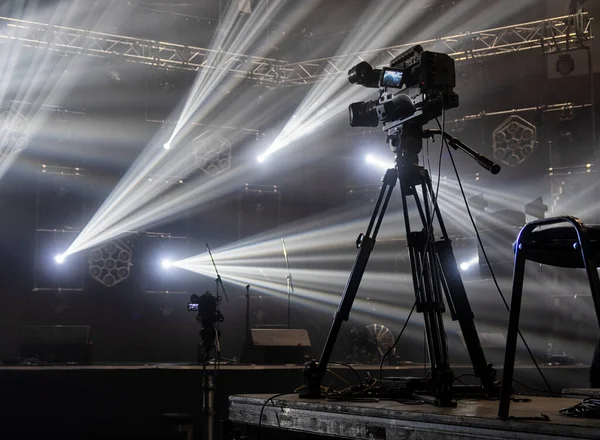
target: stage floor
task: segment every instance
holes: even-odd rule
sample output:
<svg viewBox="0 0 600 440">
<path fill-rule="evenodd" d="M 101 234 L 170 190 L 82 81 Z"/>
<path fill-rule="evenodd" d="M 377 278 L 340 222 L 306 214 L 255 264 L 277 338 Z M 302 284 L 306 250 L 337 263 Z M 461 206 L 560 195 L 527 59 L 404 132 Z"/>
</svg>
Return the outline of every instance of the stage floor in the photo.
<svg viewBox="0 0 600 440">
<path fill-rule="evenodd" d="M 203 367 L 198 365 L 158 363 L 154 364 L 121 364 L 24 366 L 0 365 L 0 385 L 3 397 L 0 401 L 0 438 L 38 439 L 43 438 L 79 439 L 84 438 L 149 438 L 161 429 L 161 414 L 178 412 L 195 414 L 198 427 L 202 424 Z M 219 421 L 228 419 L 229 396 L 244 394 L 274 394 L 284 391 L 293 391 L 303 383 L 303 365 L 258 365 L 222 364 L 216 377 L 217 432 Z M 587 386 L 587 366 L 544 366 L 544 373 L 555 390 Z M 384 376 L 424 376 L 424 364 L 406 364 L 397 366 L 384 366 Z M 521 365 L 516 368 L 516 379 L 534 388 L 544 389 L 536 369 L 528 365 Z M 356 381 L 355 374 L 346 367 L 332 364 L 331 369 L 350 383 Z M 369 372 L 377 375 L 378 365 L 351 365 L 363 377 Z M 453 366 L 456 375 L 472 373 L 472 367 Z M 344 388 L 345 384 L 336 378 L 333 388 Z M 208 369 L 214 371 L 214 364 Z M 328 377 L 328 386 L 332 379 Z"/>
<path fill-rule="evenodd" d="M 293 431 L 325 437 L 377 440 L 394 440 L 417 439 L 421 440 L 494 439 L 526 440 L 559 439 L 600 439 L 600 420 L 575 418 L 561 415 L 559 409 L 577 404 L 579 399 L 533 397 L 527 402 L 513 402 L 511 406 L 511 419 L 503 420 L 496 418 L 498 401 L 474 400 L 459 400 L 456 408 L 442 408 L 429 405 L 409 405 L 390 400 L 381 400 L 377 402 L 356 402 L 301 399 L 296 395 L 278 397 L 265 404 L 272 395 L 236 395 L 230 397 L 229 421 L 240 425 L 257 425 L 262 410 L 261 425 L 266 428 L 273 428 L 279 431 Z"/>
</svg>

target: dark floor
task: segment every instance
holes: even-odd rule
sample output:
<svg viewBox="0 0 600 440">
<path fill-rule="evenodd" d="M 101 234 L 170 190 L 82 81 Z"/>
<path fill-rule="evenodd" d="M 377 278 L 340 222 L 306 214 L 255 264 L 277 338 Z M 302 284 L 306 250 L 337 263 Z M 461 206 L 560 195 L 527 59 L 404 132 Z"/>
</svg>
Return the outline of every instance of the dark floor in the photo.
<svg viewBox="0 0 600 440">
<path fill-rule="evenodd" d="M 0 422 L 2 439 L 25 439 L 54 438 L 67 439 L 160 438 L 169 434 L 169 428 L 161 418 L 161 414 L 177 412 L 194 414 L 197 429 L 201 427 L 202 389 L 203 369 L 197 366 L 169 365 L 164 364 L 139 366 L 125 365 L 86 367 L 16 367 L 0 366 Z M 221 419 L 226 419 L 229 394 L 235 394 L 291 392 L 302 384 L 302 366 L 256 366 L 252 367 L 224 366 L 216 377 L 216 394 L 217 426 Z M 558 391 L 566 387 L 587 387 L 587 368 L 583 366 L 567 367 L 545 367 L 544 372 L 553 388 Z M 517 369 L 515 379 L 535 389 L 544 390 L 543 382 L 534 368 L 524 366 Z M 391 368 L 384 374 L 407 376 L 422 376 L 423 368 L 418 366 Z M 341 368 L 335 370 L 348 381 L 356 380 L 351 371 Z M 359 366 L 359 373 L 364 376 L 368 371 L 375 373 L 377 366 Z M 469 368 L 455 368 L 456 374 L 469 373 Z M 521 388 L 520 391 L 536 392 Z"/>
</svg>

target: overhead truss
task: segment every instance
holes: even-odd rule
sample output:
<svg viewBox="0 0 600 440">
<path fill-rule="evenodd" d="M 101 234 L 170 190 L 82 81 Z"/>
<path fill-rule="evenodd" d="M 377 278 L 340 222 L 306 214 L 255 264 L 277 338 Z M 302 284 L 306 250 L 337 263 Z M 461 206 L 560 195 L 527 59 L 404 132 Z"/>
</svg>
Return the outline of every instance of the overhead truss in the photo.
<svg viewBox="0 0 600 440">
<path fill-rule="evenodd" d="M 456 35 L 393 46 L 385 48 L 289 64 L 285 65 L 284 79 L 280 82 L 287 84 L 306 84 L 315 82 L 345 74 L 349 68 L 363 61 L 386 63 L 407 49 L 419 44 L 426 50 L 446 53 L 458 61 L 466 60 L 533 49 L 543 47 L 546 52 L 556 51 L 566 44 L 579 44 L 592 38 L 592 19 L 587 12 L 581 13 L 474 32 L 468 32 Z"/>
<path fill-rule="evenodd" d="M 59 26 L 4 17 L 0 17 L 0 40 L 17 40 L 24 46 L 48 50 L 63 55 L 76 55 L 110 57 L 118 57 L 131 62 L 163 68 L 196 71 L 203 69 L 226 69 L 234 74 L 245 77 L 272 82 L 278 78 L 278 67 L 282 62 L 273 59 L 192 46 L 97 32 L 74 28 Z"/>
<path fill-rule="evenodd" d="M 238 76 L 275 85 L 294 85 L 309 84 L 345 74 L 348 68 L 362 61 L 387 62 L 408 48 L 417 44 L 422 45 L 425 49 L 447 53 L 458 61 L 481 58 L 488 56 L 541 48 L 548 52 L 560 50 L 568 44 L 576 45 L 592 39 L 592 18 L 583 13 L 558 17 L 416 42 L 367 51 L 293 63 L 287 63 L 281 60 L 227 52 L 205 48 L 96 32 L 4 17 L 0 17 L 0 40 L 15 40 L 26 46 L 48 50 L 63 55 L 75 55 L 109 57 L 119 57 L 131 62 L 162 68 L 195 71 L 202 69 L 225 69 Z"/>
</svg>

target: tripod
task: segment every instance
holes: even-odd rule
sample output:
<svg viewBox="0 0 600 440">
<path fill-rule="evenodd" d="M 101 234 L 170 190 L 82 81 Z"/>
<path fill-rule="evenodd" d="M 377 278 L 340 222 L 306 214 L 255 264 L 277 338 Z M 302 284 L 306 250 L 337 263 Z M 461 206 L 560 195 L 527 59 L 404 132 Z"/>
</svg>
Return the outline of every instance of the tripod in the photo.
<svg viewBox="0 0 600 440">
<path fill-rule="evenodd" d="M 416 305 L 417 312 L 423 313 L 428 352 L 431 365 L 431 375 L 424 389 L 419 390 L 419 398 L 435 405 L 444 406 L 455 405 L 454 376 L 450 366 L 446 336 L 442 315 L 445 311 L 444 297 L 453 319 L 459 322 L 474 370 L 474 374 L 481 380 L 480 391 L 487 395 L 494 394 L 496 390 L 494 367 L 486 361 L 474 323 L 474 317 L 458 269 L 450 241 L 436 198 L 428 171 L 418 164 L 418 155 L 421 150 L 423 137 L 442 134 L 453 148 L 459 148 L 476 159 L 480 164 L 496 174 L 499 170 L 498 166 L 442 131 L 424 131 L 421 125 L 408 123 L 399 129 L 389 130 L 388 139 L 391 149 L 396 155 L 396 168 L 388 169 L 383 178 L 383 184 L 366 232 L 358 236 L 357 243 L 358 252 L 319 362 L 312 361 L 306 373 L 308 392 L 304 397 L 320 397 L 320 386 L 343 321 L 347 321 L 370 256 L 372 251 L 395 185 L 399 182 Z M 421 230 L 413 230 L 410 223 L 408 201 L 412 197 L 421 223 Z M 433 219 L 439 223 L 441 238 L 436 242 L 433 232 Z M 421 201 L 418 188 L 423 196 Z"/>
</svg>

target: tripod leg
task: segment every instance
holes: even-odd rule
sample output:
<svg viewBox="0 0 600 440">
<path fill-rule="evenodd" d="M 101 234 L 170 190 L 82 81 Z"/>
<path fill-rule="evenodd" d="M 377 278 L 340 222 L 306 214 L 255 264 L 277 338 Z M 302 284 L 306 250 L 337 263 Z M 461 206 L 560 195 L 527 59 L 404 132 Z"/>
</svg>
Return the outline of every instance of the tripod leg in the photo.
<svg viewBox="0 0 600 440">
<path fill-rule="evenodd" d="M 349 320 L 349 315 L 376 240 L 377 235 L 389 203 L 393 190 L 398 178 L 397 169 L 388 169 L 383 179 L 383 184 L 366 232 L 360 235 L 357 241 L 358 252 L 348 281 L 346 285 L 333 321 L 323 350 L 318 365 L 314 360 L 304 373 L 308 386 L 308 392 L 302 397 L 317 398 L 321 396 L 320 387 L 324 376 L 327 371 L 327 367 L 343 322 Z"/>
<path fill-rule="evenodd" d="M 440 240 L 437 245 L 439 261 L 446 283 L 446 294 L 449 307 L 451 311 L 452 319 L 458 321 L 474 370 L 474 375 L 480 378 L 483 391 L 487 395 L 495 394 L 495 384 L 496 372 L 492 365 L 487 362 L 474 321 L 474 316 L 462 280 L 458 271 L 456 260 L 452 250 L 451 243 L 445 240 Z"/>
<path fill-rule="evenodd" d="M 423 313 L 428 350 L 432 366 L 432 381 L 434 398 L 431 402 L 441 406 L 454 406 L 451 393 L 453 375 L 449 365 L 447 345 L 442 316 L 444 309 L 440 276 L 435 250 L 435 245 L 431 228 L 431 215 L 428 198 L 422 174 L 408 169 L 406 174 L 401 177 L 401 189 L 407 241 L 411 263 L 413 282 L 417 303 L 417 311 Z M 424 228 L 418 232 L 411 231 L 407 200 L 407 195 L 412 195 Z M 422 205 L 415 187 L 420 185 L 425 199 Z"/>
<path fill-rule="evenodd" d="M 492 365 L 488 363 L 485 357 L 474 321 L 474 316 L 458 268 L 456 261 L 443 219 L 437 203 L 436 195 L 434 192 L 430 177 L 426 174 L 424 178 L 426 189 L 434 203 L 434 212 L 442 233 L 442 239 L 436 242 L 436 250 L 438 258 L 438 262 L 444 281 L 443 285 L 446 298 L 453 320 L 458 320 L 474 370 L 474 374 L 480 378 L 483 391 L 488 395 L 496 394 L 495 385 L 496 372 Z"/>
</svg>

